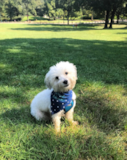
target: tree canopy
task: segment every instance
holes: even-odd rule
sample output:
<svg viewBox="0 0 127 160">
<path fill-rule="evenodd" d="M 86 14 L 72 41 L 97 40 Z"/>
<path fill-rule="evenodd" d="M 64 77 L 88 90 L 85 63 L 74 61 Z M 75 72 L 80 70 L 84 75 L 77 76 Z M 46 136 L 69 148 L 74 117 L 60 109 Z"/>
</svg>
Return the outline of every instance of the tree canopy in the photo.
<svg viewBox="0 0 127 160">
<path fill-rule="evenodd" d="M 69 19 L 75 17 L 80 17 L 80 18 L 87 15 L 90 17 L 90 15 L 93 16 L 93 13 L 99 17 L 100 18 L 105 15 L 105 24 L 104 28 L 108 28 L 109 19 L 110 19 L 110 23 L 109 28 L 112 28 L 113 20 L 116 15 L 117 17 L 117 23 L 118 23 L 120 16 L 120 15 L 127 16 L 127 10 L 126 3 L 127 5 L 127 0 L 79 0 L 78 1 L 74 0 L 0 0 L 0 14 L 3 18 L 13 20 L 15 16 L 20 16 L 27 15 L 27 17 L 30 15 L 44 16 L 44 15 L 55 20 L 57 18 L 66 18 L 68 21 L 68 25 L 69 23 Z"/>
</svg>

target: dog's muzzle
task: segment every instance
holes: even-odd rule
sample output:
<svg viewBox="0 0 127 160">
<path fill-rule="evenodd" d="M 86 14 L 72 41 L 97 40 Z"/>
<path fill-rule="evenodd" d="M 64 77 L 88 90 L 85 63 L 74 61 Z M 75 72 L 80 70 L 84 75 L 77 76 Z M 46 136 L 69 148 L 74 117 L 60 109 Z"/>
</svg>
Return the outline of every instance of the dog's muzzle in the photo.
<svg viewBox="0 0 127 160">
<path fill-rule="evenodd" d="M 65 86 L 63 87 L 67 87 L 69 85 L 67 80 L 64 80 L 63 83 Z"/>
</svg>

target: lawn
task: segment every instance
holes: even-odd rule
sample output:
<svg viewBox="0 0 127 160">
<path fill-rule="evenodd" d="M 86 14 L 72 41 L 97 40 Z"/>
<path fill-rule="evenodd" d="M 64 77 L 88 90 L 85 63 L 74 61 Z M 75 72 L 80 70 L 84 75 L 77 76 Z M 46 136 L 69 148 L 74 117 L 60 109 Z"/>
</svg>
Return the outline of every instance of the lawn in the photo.
<svg viewBox="0 0 127 160">
<path fill-rule="evenodd" d="M 94 25 L 78 26 L 77 28 L 73 28 L 73 26 L 49 25 L 7 24 L 0 24 L 0 160 L 85 160 L 100 160 L 104 159 L 109 160 L 123 160 L 127 159 L 127 30 L 126 25 L 115 25 L 113 29 L 104 30 L 102 25 Z M 62 120 L 61 129 L 61 133 L 57 135 L 54 132 L 53 124 L 50 122 L 37 122 L 30 114 L 30 105 L 31 101 L 37 93 L 45 89 L 44 79 L 45 75 L 48 71 L 49 67 L 60 61 L 69 61 L 73 63 L 77 66 L 78 78 L 76 86 L 74 90 L 77 96 L 77 103 L 74 115 L 74 119 L 79 122 L 79 125 L 74 127 L 69 125 L 66 121 Z"/>
</svg>

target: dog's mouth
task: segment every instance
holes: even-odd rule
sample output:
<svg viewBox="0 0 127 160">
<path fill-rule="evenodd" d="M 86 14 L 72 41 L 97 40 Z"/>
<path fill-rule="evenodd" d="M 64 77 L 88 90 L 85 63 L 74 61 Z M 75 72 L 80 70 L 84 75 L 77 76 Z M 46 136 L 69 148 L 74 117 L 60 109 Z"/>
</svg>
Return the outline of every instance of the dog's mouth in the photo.
<svg viewBox="0 0 127 160">
<path fill-rule="evenodd" d="M 68 84 L 63 87 L 68 87 L 70 85 Z"/>
</svg>

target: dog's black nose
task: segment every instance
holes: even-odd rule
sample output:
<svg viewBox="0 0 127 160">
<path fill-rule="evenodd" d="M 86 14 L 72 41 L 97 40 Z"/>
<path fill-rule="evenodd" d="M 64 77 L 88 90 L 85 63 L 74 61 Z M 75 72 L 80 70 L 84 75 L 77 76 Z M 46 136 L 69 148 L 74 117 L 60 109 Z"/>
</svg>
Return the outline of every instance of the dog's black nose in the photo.
<svg viewBox="0 0 127 160">
<path fill-rule="evenodd" d="M 64 84 L 68 84 L 68 81 L 66 80 L 63 81 Z"/>
</svg>

